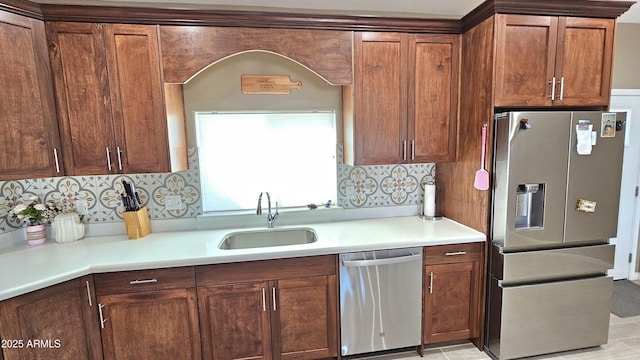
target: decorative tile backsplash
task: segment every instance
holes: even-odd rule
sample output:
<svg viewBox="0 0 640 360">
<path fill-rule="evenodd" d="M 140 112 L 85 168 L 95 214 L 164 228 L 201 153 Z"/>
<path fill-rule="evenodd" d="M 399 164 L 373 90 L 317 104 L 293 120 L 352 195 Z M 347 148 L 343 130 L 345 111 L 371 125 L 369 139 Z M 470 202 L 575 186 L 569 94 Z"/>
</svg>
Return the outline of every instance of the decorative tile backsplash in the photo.
<svg viewBox="0 0 640 360">
<path fill-rule="evenodd" d="M 424 183 L 435 178 L 435 164 L 405 164 L 401 165 L 352 166 L 338 165 L 338 205 L 347 208 L 404 205 L 419 204 L 423 198 Z"/>
<path fill-rule="evenodd" d="M 171 173 L 82 176 L 74 176 L 8 181 L 0 181 L 0 233 L 10 232 L 20 227 L 20 223 L 9 217 L 9 211 L 26 196 L 35 195 L 46 201 L 52 201 L 63 204 L 65 209 L 73 209 L 77 200 L 84 200 L 87 204 L 87 215 L 83 216 L 83 223 L 105 223 L 122 221 L 123 207 L 119 197 L 123 190 L 122 180 L 132 181 L 136 186 L 143 204 L 146 205 L 151 219 L 166 219 L 195 217 L 202 214 L 197 149 L 192 147 L 189 151 L 189 170 Z M 420 204 L 423 198 L 423 183 L 435 179 L 435 164 L 378 165 L 374 166 L 350 166 L 338 163 L 337 203 L 340 207 L 353 208 Z M 165 209 L 165 199 L 166 195 L 179 195 L 182 202 L 182 209 L 169 211 Z"/>
</svg>

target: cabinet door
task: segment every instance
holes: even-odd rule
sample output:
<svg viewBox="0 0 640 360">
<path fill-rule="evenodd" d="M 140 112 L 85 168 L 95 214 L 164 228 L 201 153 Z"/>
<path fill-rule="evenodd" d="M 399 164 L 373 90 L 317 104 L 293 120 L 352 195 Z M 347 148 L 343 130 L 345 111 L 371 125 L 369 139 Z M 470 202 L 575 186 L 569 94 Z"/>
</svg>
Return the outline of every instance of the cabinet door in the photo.
<svg viewBox="0 0 640 360">
<path fill-rule="evenodd" d="M 200 322 L 204 359 L 271 359 L 270 313 L 271 309 L 266 282 L 256 282 L 204 287 L 198 287 L 198 295 Z"/>
<path fill-rule="evenodd" d="M 429 265 L 425 267 L 425 278 L 427 282 L 425 294 L 424 340 L 425 344 L 473 338 L 477 336 L 476 312 L 478 297 L 478 261 L 436 265 Z"/>
<path fill-rule="evenodd" d="M 495 106 L 552 106 L 551 94 L 554 89 L 553 84 L 556 48 L 558 18 L 545 16 L 511 15 L 498 14 L 496 18 L 496 45 L 497 49 L 495 63 Z"/>
<path fill-rule="evenodd" d="M 99 296 L 98 301 L 101 307 L 101 317 L 103 321 L 102 338 L 104 355 L 104 359 L 129 359 L 152 360 L 165 359 L 169 360 L 178 359 L 201 359 L 201 353 L 198 323 L 198 314 L 195 288 L 185 289 L 151 291 L 135 293 Z"/>
<path fill-rule="evenodd" d="M 59 155 L 59 139 L 55 113 L 55 106 L 52 88 L 51 75 L 47 53 L 44 22 L 1 11 L 0 12 L 0 85 L 0 111 L 3 129 L 0 135 L 0 180 L 5 180 L 47 177 L 61 175 L 54 151 Z"/>
<path fill-rule="evenodd" d="M 407 114 L 407 74 L 406 68 L 407 44 L 406 34 L 392 33 L 355 33 L 355 40 L 354 111 L 355 163 L 359 165 L 392 164 L 405 162 L 407 146 L 406 140 L 407 132 L 406 126 Z"/>
<path fill-rule="evenodd" d="M 5 360 L 20 359 L 58 359 L 62 360 L 91 359 L 102 359 L 97 305 L 93 291 L 93 283 L 91 275 L 6 300 L 0 303 L 0 339 L 5 340 L 13 339 L 22 341 L 22 347 L 2 349 Z"/>
<path fill-rule="evenodd" d="M 456 148 L 459 64 L 460 38 L 456 35 L 409 35 L 408 94 L 408 134 L 409 148 L 407 157 L 410 162 L 433 162 L 454 161 Z"/>
<path fill-rule="evenodd" d="M 273 281 L 272 296 L 274 302 L 272 320 L 273 346 L 275 358 L 296 360 L 311 359 L 323 359 L 337 356 L 337 312 L 336 279 L 335 275 Z"/>
<path fill-rule="evenodd" d="M 159 48 L 156 26 L 112 24 L 104 24 L 104 33 L 107 63 L 114 124 L 119 163 L 124 173 L 170 172 L 167 140 L 167 132 L 160 71 Z"/>
<path fill-rule="evenodd" d="M 114 163 L 109 161 L 110 157 L 116 156 L 113 134 L 110 99 L 101 25 L 86 23 L 61 23 L 47 23 L 47 31 L 50 44 L 50 56 L 53 68 L 60 129 L 64 152 L 65 174 L 73 175 L 107 174 L 114 171 Z"/>
<path fill-rule="evenodd" d="M 556 76 L 561 86 L 557 93 L 557 99 L 554 104 L 564 106 L 608 106 L 610 95 L 613 47 L 615 20 L 611 19 L 603 19 L 560 17 L 558 27 L 558 49 L 556 59 Z"/>
</svg>

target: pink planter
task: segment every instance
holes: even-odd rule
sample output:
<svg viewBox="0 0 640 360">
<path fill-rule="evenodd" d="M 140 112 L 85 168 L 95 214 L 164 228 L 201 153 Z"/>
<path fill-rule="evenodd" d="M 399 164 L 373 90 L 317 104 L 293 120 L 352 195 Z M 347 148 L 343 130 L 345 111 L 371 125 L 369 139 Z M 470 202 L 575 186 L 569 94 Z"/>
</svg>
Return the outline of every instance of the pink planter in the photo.
<svg viewBox="0 0 640 360">
<path fill-rule="evenodd" d="M 45 225 L 36 225 L 32 226 L 27 226 L 26 230 L 27 236 L 27 240 L 28 244 L 33 246 L 43 244 L 46 240 Z"/>
</svg>

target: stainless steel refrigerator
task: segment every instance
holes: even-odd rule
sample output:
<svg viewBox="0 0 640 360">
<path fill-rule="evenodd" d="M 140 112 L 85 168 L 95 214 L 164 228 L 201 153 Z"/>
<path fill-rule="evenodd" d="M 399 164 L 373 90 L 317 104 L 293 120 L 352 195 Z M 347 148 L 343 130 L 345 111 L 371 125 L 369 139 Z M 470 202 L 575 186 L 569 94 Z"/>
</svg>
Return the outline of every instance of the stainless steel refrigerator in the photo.
<svg viewBox="0 0 640 360">
<path fill-rule="evenodd" d="M 614 247 L 608 240 L 616 236 L 624 140 L 625 114 L 601 112 L 567 112 L 510 112 L 496 115 L 494 123 L 494 170 L 491 224 L 491 242 L 485 349 L 491 357 L 503 360 L 595 346 L 607 343 L 613 279 L 607 276 L 607 270 L 613 267 Z"/>
</svg>

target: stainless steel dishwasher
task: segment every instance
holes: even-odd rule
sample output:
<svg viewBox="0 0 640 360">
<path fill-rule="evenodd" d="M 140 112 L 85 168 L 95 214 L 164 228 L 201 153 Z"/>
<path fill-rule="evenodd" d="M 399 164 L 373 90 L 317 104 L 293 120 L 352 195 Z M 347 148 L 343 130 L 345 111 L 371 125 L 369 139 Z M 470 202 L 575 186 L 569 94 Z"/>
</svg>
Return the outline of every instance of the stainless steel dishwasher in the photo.
<svg viewBox="0 0 640 360">
<path fill-rule="evenodd" d="M 414 346 L 421 344 L 422 278 L 422 247 L 364 252 L 340 254 L 340 301 L 341 323 L 341 353 L 344 356 Z"/>
</svg>

